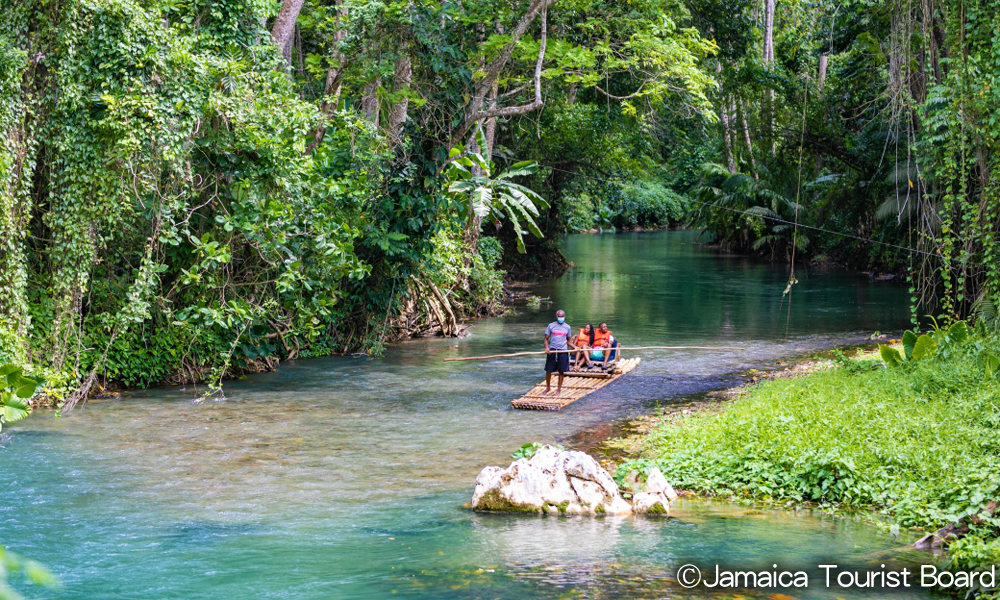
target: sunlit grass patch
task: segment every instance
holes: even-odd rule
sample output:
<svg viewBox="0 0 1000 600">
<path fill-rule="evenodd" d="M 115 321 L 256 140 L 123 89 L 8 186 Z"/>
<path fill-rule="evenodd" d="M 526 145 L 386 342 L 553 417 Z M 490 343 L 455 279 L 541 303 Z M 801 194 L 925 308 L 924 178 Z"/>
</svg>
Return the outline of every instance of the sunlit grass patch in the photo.
<svg viewBox="0 0 1000 600">
<path fill-rule="evenodd" d="M 782 503 L 815 503 L 831 509 L 867 508 L 900 526 L 936 528 L 980 512 L 989 501 L 1000 499 L 1000 382 L 985 374 L 981 356 L 997 344 L 974 341 L 941 350 L 933 359 L 908 362 L 896 368 L 886 368 L 877 353 L 838 361 L 837 366 L 801 377 L 763 382 L 718 412 L 695 414 L 659 426 L 647 435 L 640 451 L 645 458 L 623 464 L 618 473 L 657 464 L 675 487 L 702 493 Z M 955 547 L 954 560 L 982 563 L 1000 557 L 992 540 L 998 536 L 997 519 L 989 519 L 973 528 L 973 539 Z"/>
</svg>

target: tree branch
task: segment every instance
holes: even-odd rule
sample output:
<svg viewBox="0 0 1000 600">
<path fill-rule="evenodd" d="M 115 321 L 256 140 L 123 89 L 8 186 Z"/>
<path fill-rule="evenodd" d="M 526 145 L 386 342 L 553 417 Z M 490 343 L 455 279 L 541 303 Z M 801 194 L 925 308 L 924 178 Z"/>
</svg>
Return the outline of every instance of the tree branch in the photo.
<svg viewBox="0 0 1000 600">
<path fill-rule="evenodd" d="M 621 100 L 626 100 L 638 96 L 642 91 L 648 81 L 643 81 L 638 90 L 626 96 L 617 96 L 609 93 L 599 86 L 595 84 L 594 87 L 600 92 L 610 99 Z"/>
<path fill-rule="evenodd" d="M 490 110 L 481 110 L 477 112 L 477 120 L 489 118 L 522 114 L 533 111 L 541 107 L 543 103 L 540 80 L 546 47 L 547 35 L 547 8 L 543 8 L 541 16 L 541 32 L 539 56 L 536 63 L 534 75 L 535 98 L 533 102 L 519 106 L 499 108 L 495 108 Z"/>
<path fill-rule="evenodd" d="M 448 144 L 449 149 L 460 143 L 479 119 L 524 114 L 542 106 L 540 77 L 546 44 L 547 7 L 555 0 L 532 0 L 525 14 L 511 33 L 511 41 L 502 49 L 500 53 L 486 68 L 486 76 L 476 85 L 472 99 L 467 104 L 462 122 L 453 132 Z M 539 57 L 535 69 L 535 99 L 532 103 L 516 107 L 510 107 L 485 111 L 481 110 L 486 97 L 509 60 L 517 43 L 540 12 L 542 13 L 542 27 Z"/>
</svg>

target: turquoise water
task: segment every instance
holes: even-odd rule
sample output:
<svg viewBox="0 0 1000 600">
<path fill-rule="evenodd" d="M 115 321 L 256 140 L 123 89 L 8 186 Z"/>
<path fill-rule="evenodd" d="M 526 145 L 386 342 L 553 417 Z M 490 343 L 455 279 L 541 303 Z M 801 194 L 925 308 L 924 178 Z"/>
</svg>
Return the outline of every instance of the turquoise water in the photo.
<svg viewBox="0 0 1000 600">
<path fill-rule="evenodd" d="M 671 581 L 675 568 L 687 561 L 748 567 L 773 563 L 812 565 L 826 559 L 865 565 L 903 542 L 857 521 L 802 512 L 759 511 L 704 502 L 682 502 L 672 519 L 537 517 L 474 514 L 460 506 L 470 498 L 476 475 L 486 465 L 508 463 L 510 453 L 525 441 L 560 442 L 572 447 L 608 430 L 609 424 L 732 382 L 738 371 L 906 326 L 905 289 L 847 273 L 799 271 L 790 314 L 780 295 L 788 276 L 785 267 L 723 255 L 695 244 L 688 231 L 568 237 L 564 251 L 576 266 L 560 279 L 539 283 L 531 291 L 548 300 L 510 316 L 472 323 L 470 336 L 459 340 L 426 339 L 397 344 L 380 360 L 339 357 L 288 362 L 277 372 L 226 384 L 226 400 L 197 402 L 194 387 L 153 389 L 126 394 L 118 401 L 96 401 L 60 420 L 44 412 L 11 428 L 0 452 L 0 544 L 48 564 L 64 582 L 60 591 L 26 590 L 36 597 L 97 600 L 113 599 L 538 598 L 650 598 L 691 596 Z M 441 358 L 539 348 L 542 330 L 557 307 L 566 309 L 571 325 L 603 320 L 628 344 L 740 344 L 743 352 L 647 352 L 635 373 L 558 413 L 511 411 L 508 402 L 541 378 L 538 357 L 444 364 Z M 812 589 L 796 597 L 861 597 Z"/>
</svg>

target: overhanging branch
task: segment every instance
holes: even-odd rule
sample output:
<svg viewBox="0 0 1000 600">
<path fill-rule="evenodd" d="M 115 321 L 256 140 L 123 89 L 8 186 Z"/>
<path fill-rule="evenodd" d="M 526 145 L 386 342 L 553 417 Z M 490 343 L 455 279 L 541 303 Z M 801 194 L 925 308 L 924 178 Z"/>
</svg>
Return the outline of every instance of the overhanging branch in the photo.
<svg viewBox="0 0 1000 600">
<path fill-rule="evenodd" d="M 532 0 L 525 14 L 511 33 L 511 41 L 502 49 L 500 53 L 486 68 L 486 76 L 476 85 L 473 96 L 466 107 L 464 118 L 458 127 L 453 131 L 448 144 L 449 149 L 460 143 L 480 119 L 523 114 L 540 108 L 543 103 L 541 96 L 541 71 L 546 46 L 547 22 L 546 16 L 547 8 L 554 0 Z M 521 106 L 482 110 L 483 103 L 510 58 L 517 43 L 539 13 L 541 11 L 541 36 L 539 56 L 535 69 L 534 83 L 535 87 L 535 98 L 533 102 Z"/>
</svg>

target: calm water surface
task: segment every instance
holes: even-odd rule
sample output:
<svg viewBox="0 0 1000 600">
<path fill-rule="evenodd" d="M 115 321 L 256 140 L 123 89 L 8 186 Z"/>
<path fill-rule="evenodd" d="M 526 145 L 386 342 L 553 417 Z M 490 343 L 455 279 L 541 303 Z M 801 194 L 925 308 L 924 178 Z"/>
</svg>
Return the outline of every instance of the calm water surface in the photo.
<svg viewBox="0 0 1000 600">
<path fill-rule="evenodd" d="M 418 340 L 393 346 L 382 360 L 339 357 L 289 362 L 277 372 L 226 384 L 226 401 L 198 403 L 193 388 L 154 389 L 127 394 L 119 401 L 95 402 L 63 419 L 42 413 L 13 427 L 0 452 L 0 543 L 51 566 L 63 580 L 63 589 L 35 596 L 96 600 L 110 599 L 541 598 L 652 598 L 692 596 L 670 581 L 675 569 L 689 558 L 706 565 L 719 561 L 738 566 L 814 565 L 826 559 L 871 566 L 899 543 L 872 527 L 847 519 L 692 502 L 682 503 L 672 519 L 544 518 L 474 514 L 460 507 L 470 498 L 476 474 L 487 464 L 507 464 L 510 453 L 525 441 L 574 443 L 618 420 L 729 383 L 740 370 L 906 326 L 905 290 L 846 273 L 800 271 L 789 314 L 781 296 L 788 270 L 757 261 L 723 255 L 695 244 L 692 232 L 570 236 L 563 248 L 575 267 L 559 279 L 539 284 L 533 292 L 551 300 L 503 319 L 478 321 L 464 340 Z M 557 413 L 511 411 L 508 403 L 541 377 L 538 357 L 444 364 L 442 358 L 539 348 L 543 329 L 556 308 L 565 308 L 572 326 L 604 320 L 628 344 L 740 344 L 746 352 L 648 352 L 633 375 Z M 801 597 L 851 597 L 811 589 Z"/>
</svg>

